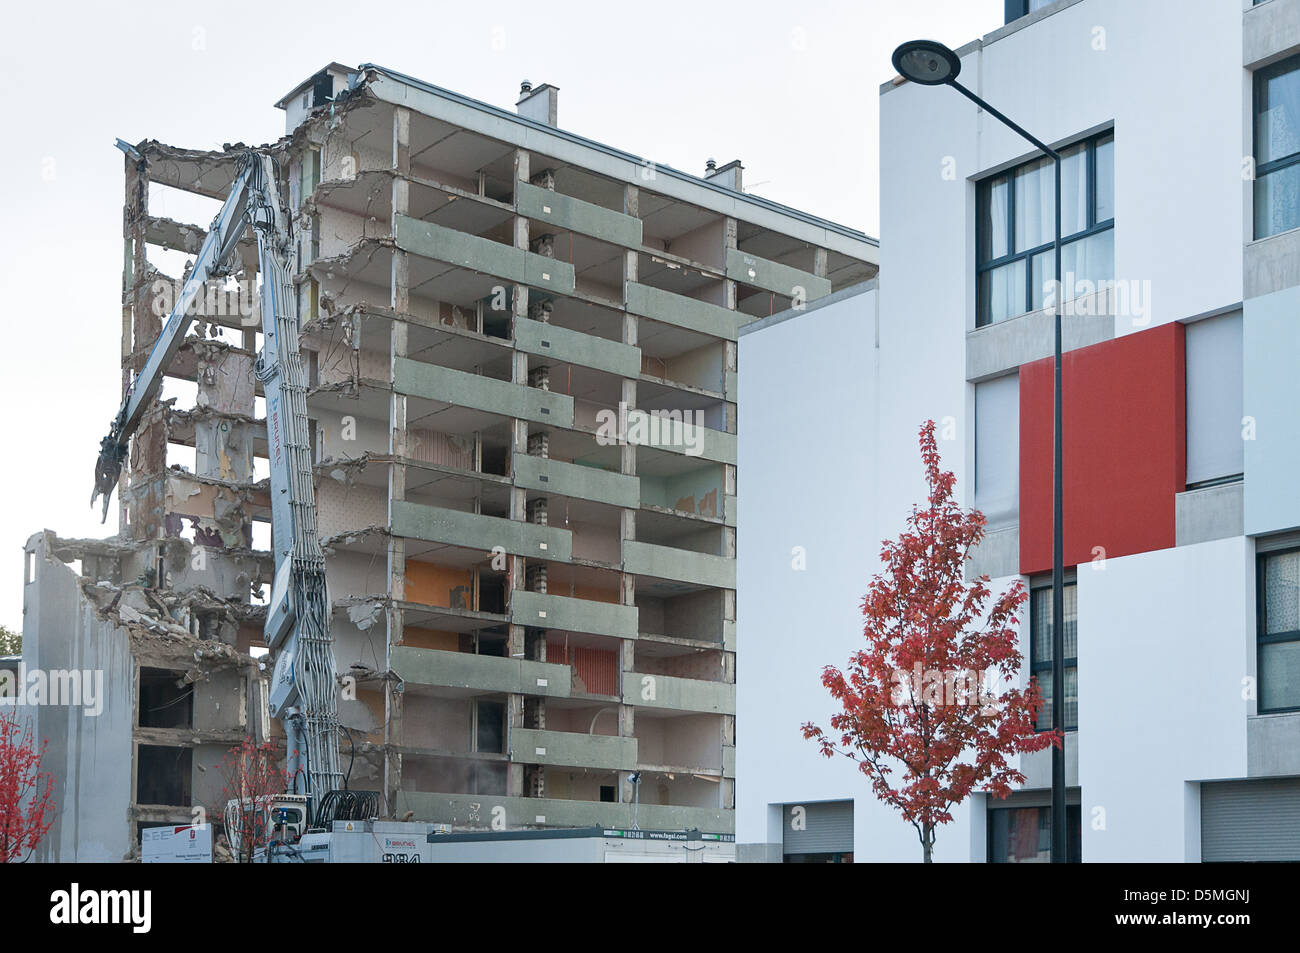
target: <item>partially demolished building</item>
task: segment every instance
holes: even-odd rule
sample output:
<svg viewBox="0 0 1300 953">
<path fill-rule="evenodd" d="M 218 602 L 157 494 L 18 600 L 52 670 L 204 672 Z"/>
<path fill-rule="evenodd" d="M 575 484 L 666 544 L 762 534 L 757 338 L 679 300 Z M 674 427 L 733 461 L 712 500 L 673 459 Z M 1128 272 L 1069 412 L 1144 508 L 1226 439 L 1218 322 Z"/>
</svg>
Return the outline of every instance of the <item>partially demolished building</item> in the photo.
<svg viewBox="0 0 1300 953">
<path fill-rule="evenodd" d="M 608 825 L 731 832 L 734 800 L 738 328 L 876 276 L 877 244 L 863 234 L 743 192 L 738 161 L 694 177 L 582 138 L 556 126 L 557 89 L 525 84 L 513 113 L 379 67 L 331 65 L 283 98 L 288 134 L 275 146 L 298 237 L 296 283 L 309 381 L 319 534 L 326 552 L 348 785 L 381 791 L 386 812 L 465 829 Z M 82 542 L 39 533 L 27 543 L 24 643 L 28 668 L 104 671 L 103 711 L 43 706 L 36 716 L 58 784 L 59 820 L 43 848 L 45 859 L 117 860 L 133 851 L 143 825 L 184 823 L 220 802 L 219 762 L 233 743 L 284 738 L 266 714 L 268 660 L 260 638 L 271 574 L 265 421 L 257 374 L 256 245 L 248 240 L 243 274 L 204 294 L 193 333 L 168 371 L 168 386 L 135 437 L 118 489 L 118 536 Z M 127 147 L 121 364 L 124 391 L 158 336 L 186 254 L 194 255 L 205 229 L 151 209 L 177 192 L 222 201 L 235 175 L 240 147 L 198 153 L 148 141 Z"/>
</svg>

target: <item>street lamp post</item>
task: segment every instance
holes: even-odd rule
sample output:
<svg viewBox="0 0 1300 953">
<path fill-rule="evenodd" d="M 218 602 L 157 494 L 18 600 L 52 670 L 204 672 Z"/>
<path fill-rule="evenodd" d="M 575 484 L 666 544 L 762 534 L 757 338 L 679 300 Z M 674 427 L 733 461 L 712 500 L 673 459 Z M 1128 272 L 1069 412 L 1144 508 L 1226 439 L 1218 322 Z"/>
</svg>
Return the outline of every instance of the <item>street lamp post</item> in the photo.
<svg viewBox="0 0 1300 953">
<path fill-rule="evenodd" d="M 1052 648 L 1052 681 L 1051 727 L 1061 733 L 1064 726 L 1064 677 L 1062 447 L 1062 308 L 1064 293 L 1062 282 L 1061 211 L 1061 155 L 957 81 L 962 64 L 954 51 L 936 41 L 916 40 L 901 44 L 892 55 L 894 68 L 909 81 L 928 86 L 949 85 L 1053 160 L 1055 177 L 1054 244 L 1055 279 L 1052 300 L 1054 317 L 1053 492 Z M 1062 745 L 1052 747 L 1051 859 L 1052 863 L 1065 863 L 1067 856 L 1064 749 Z"/>
</svg>

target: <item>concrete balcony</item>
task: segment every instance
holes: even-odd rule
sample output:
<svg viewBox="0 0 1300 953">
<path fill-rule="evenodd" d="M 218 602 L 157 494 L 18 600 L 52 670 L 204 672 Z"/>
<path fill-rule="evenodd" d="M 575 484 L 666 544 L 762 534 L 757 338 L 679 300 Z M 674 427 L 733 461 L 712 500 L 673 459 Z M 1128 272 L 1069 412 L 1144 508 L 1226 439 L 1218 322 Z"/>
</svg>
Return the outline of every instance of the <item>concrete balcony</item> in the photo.
<svg viewBox="0 0 1300 953">
<path fill-rule="evenodd" d="M 728 278 L 787 297 L 798 297 L 799 289 L 803 289 L 803 301 L 810 302 L 831 293 L 831 284 L 829 280 L 787 265 L 757 257 L 737 249 L 729 249 L 727 253 L 726 272 Z"/>
<path fill-rule="evenodd" d="M 394 239 L 398 247 L 413 254 L 502 279 L 509 282 L 527 285 L 561 294 L 570 294 L 574 289 L 574 270 L 572 264 L 467 233 L 400 215 L 394 226 Z"/>
<path fill-rule="evenodd" d="M 516 454 L 514 458 L 514 485 L 525 488 L 627 508 L 637 508 L 640 504 L 640 482 L 637 477 L 536 456 Z"/>
<path fill-rule="evenodd" d="M 642 223 L 640 219 L 550 190 L 518 181 L 515 185 L 518 212 L 522 215 L 552 224 L 558 227 L 629 248 L 639 248 L 642 243 Z"/>
<path fill-rule="evenodd" d="M 418 821 L 448 824 L 461 828 L 489 830 L 496 818 L 502 817 L 508 829 L 542 826 L 559 827 L 596 826 L 615 829 L 629 828 L 633 820 L 633 805 L 629 803 L 612 803 L 577 800 L 412 792 L 400 790 L 397 797 L 396 811 L 399 815 L 411 810 Z M 654 805 L 641 803 L 636 809 L 638 827 L 652 830 L 681 830 L 695 828 L 704 832 L 729 834 L 734 832 L 734 811 L 727 809 Z"/>
<path fill-rule="evenodd" d="M 626 432 L 628 441 L 638 445 L 721 463 L 736 464 L 738 452 L 737 435 L 655 414 L 644 410 L 632 409 L 627 412 Z"/>
<path fill-rule="evenodd" d="M 393 389 L 399 393 L 457 406 L 564 428 L 573 427 L 573 399 L 568 396 L 493 378 L 406 358 L 395 358 Z"/>
<path fill-rule="evenodd" d="M 390 502 L 391 532 L 397 535 L 466 548 L 490 551 L 499 546 L 509 554 L 565 562 L 571 561 L 571 531 L 552 527 L 398 500 Z"/>
<path fill-rule="evenodd" d="M 623 543 L 623 569 L 627 572 L 673 581 L 698 584 L 733 590 L 736 585 L 736 563 L 734 559 L 625 539 Z"/>
<path fill-rule="evenodd" d="M 510 733 L 511 760 L 517 763 L 596 768 L 614 770 L 632 770 L 637 764 L 637 742 L 635 738 L 533 729 L 513 728 Z"/>
<path fill-rule="evenodd" d="M 639 614 L 638 607 L 587 600 L 560 595 L 515 590 L 511 593 L 510 620 L 511 624 L 633 639 L 637 637 Z"/>
<path fill-rule="evenodd" d="M 718 714 L 735 714 L 735 685 L 731 683 L 631 672 L 624 675 L 623 703 L 640 707 Z"/>
<path fill-rule="evenodd" d="M 625 292 L 627 310 L 635 314 L 668 324 L 732 341 L 736 340 L 740 322 L 750 318 L 733 310 L 703 301 L 635 282 L 627 282 Z"/>
<path fill-rule="evenodd" d="M 514 340 L 517 348 L 530 354 L 604 371 L 624 378 L 637 378 L 641 372 L 641 352 L 637 347 L 552 324 L 528 319 L 516 320 Z"/>
<path fill-rule="evenodd" d="M 441 650 L 433 650 L 397 645 L 391 648 L 391 664 L 393 671 L 407 683 L 490 693 L 509 693 L 553 697 L 568 697 L 571 689 L 571 669 L 567 666 L 517 659 Z"/>
</svg>

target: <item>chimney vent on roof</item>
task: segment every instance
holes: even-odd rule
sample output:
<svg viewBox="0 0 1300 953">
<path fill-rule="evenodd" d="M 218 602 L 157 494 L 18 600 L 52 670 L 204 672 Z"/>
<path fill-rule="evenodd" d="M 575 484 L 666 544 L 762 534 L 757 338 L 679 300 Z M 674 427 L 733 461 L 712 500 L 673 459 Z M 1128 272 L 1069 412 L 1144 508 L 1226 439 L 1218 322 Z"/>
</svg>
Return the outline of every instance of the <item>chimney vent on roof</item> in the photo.
<svg viewBox="0 0 1300 953">
<path fill-rule="evenodd" d="M 521 82 L 520 95 L 516 106 L 517 112 L 520 116 L 557 127 L 558 88 L 545 83 L 534 88 L 528 80 Z"/>
<path fill-rule="evenodd" d="M 706 164 L 705 179 L 738 192 L 743 191 L 742 184 L 742 166 L 740 160 L 733 160 L 718 168 L 714 159 L 709 159 Z"/>
</svg>

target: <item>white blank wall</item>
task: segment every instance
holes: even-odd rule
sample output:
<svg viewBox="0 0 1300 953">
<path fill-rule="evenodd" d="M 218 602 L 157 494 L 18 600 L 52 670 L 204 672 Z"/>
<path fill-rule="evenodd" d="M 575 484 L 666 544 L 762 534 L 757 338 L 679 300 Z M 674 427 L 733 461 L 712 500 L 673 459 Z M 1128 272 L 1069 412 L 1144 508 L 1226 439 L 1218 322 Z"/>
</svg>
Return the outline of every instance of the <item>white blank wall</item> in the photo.
<svg viewBox="0 0 1300 953">
<path fill-rule="evenodd" d="M 1244 536 L 1107 560 L 1103 569 L 1083 566 L 1079 572 L 1079 771 L 1083 802 L 1083 858 L 1085 862 L 1176 862 L 1199 859 L 1188 854 L 1198 839 L 1199 819 L 1185 808 L 1186 782 L 1246 776 L 1246 703 L 1241 680 L 1250 673 L 1254 647 L 1251 547 Z M 1094 828 L 1094 811 L 1104 811 L 1105 829 Z"/>
</svg>

